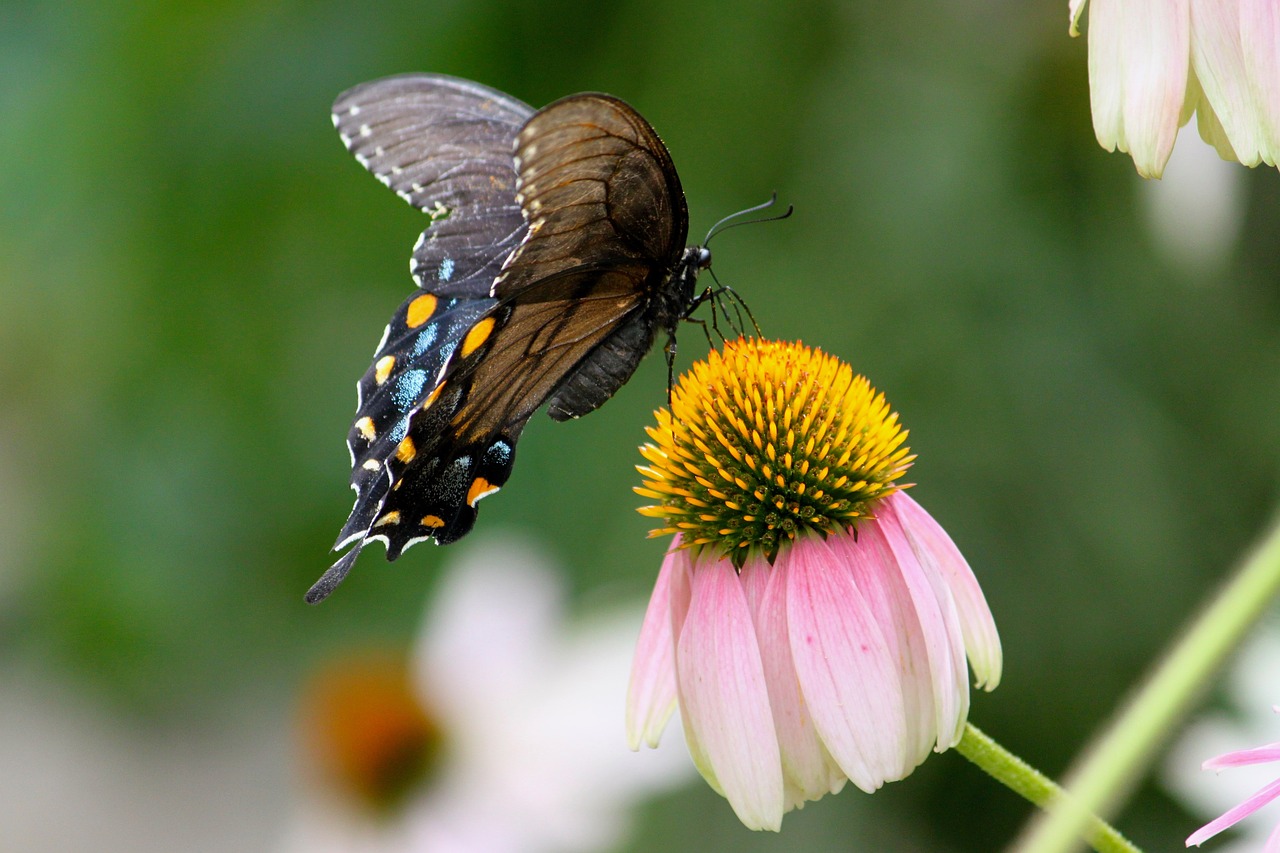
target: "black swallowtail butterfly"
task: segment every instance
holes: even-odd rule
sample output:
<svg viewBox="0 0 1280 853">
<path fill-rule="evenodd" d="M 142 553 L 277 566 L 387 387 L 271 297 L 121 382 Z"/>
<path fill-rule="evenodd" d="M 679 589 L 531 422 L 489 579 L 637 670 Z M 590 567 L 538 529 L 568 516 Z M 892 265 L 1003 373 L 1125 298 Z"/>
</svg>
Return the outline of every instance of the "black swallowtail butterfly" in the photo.
<svg viewBox="0 0 1280 853">
<path fill-rule="evenodd" d="M 415 246 L 409 267 L 419 289 L 399 307 L 379 343 L 371 366 L 358 384 L 358 412 L 347 439 L 357 500 L 333 550 L 353 545 L 306 594 L 312 604 L 323 599 L 341 582 L 369 540 L 382 540 L 392 561 L 412 544 L 431 538 L 441 545 L 463 537 L 474 525 L 477 502 L 505 484 L 511 472 L 516 444 L 527 421 L 545 402 L 555 421 L 578 417 L 600 406 L 629 379 L 661 329 L 669 334 L 704 298 L 693 290 L 699 271 L 711 264 L 708 248 L 685 245 L 689 223 L 684 195 L 669 153 L 649 123 L 620 99 L 601 94 L 570 95 L 538 111 L 505 94 L 470 81 L 430 73 L 373 80 L 342 93 L 333 106 L 333 120 L 346 147 L 375 177 L 433 219 Z"/>
</svg>

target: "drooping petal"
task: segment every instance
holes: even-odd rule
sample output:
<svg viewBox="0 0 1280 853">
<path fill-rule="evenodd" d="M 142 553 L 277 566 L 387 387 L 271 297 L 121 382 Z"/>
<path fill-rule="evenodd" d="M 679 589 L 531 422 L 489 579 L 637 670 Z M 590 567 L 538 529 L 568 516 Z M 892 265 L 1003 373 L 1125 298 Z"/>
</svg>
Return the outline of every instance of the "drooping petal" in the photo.
<svg viewBox="0 0 1280 853">
<path fill-rule="evenodd" d="M 1229 161 L 1236 160 L 1235 150 L 1221 122 L 1214 111 L 1213 107 L 1200 89 L 1194 70 L 1189 76 L 1189 86 L 1194 87 L 1195 92 L 1187 97 L 1196 99 L 1195 112 L 1197 123 L 1197 130 L 1202 140 L 1212 146 L 1220 158 Z"/>
<path fill-rule="evenodd" d="M 700 560 L 692 570 L 688 611 L 676 643 L 676 672 L 682 718 L 692 738 L 711 772 L 707 780 L 725 796 L 743 824 L 752 829 L 780 829 L 784 800 L 780 753 L 771 715 L 763 665 L 751 615 L 741 583 L 728 560 Z"/>
<path fill-rule="evenodd" d="M 831 756 L 854 784 L 868 793 L 903 774 L 904 749 L 908 736 L 901 681 L 886 638 L 867 599 L 852 582 L 848 572 L 836 570 L 839 563 L 825 542 L 813 536 L 795 543 L 778 561 L 789 557 L 786 591 L 789 641 L 799 683 L 814 725 Z"/>
<path fill-rule="evenodd" d="M 937 572 L 947 583 L 957 607 L 967 655 L 974 673 L 976 686 L 989 691 L 998 686 L 1002 673 L 1002 648 L 994 620 L 978 582 L 964 558 L 943 528 L 906 492 L 897 492 L 889 498 L 906 534 L 922 564 Z"/>
<path fill-rule="evenodd" d="M 1245 61 L 1250 83 L 1262 147 L 1260 154 L 1263 161 L 1273 166 L 1280 164 L 1280 5 L 1271 0 L 1240 0 L 1240 30 Z"/>
<path fill-rule="evenodd" d="M 1266 145 L 1257 118 L 1258 114 L 1250 86 L 1242 40 L 1239 0 L 1214 0 L 1214 2 L 1198 2 L 1191 5 L 1191 54 L 1192 66 L 1204 95 L 1230 143 L 1234 159 L 1248 166 L 1256 166 Z"/>
<path fill-rule="evenodd" d="M 826 544 L 837 561 L 833 569 L 846 574 L 868 603 L 875 621 L 888 643 L 889 657 L 895 668 L 903 696 L 907 741 L 901 745 L 901 766 L 897 772 L 903 777 L 927 757 L 937 738 L 936 712 L 932 679 L 929 640 L 925 637 L 922 622 L 881 523 L 877 518 L 858 526 L 856 541 L 852 534 L 828 537 Z M 914 560 L 904 542 L 908 559 Z"/>
<path fill-rule="evenodd" d="M 1276 780 L 1265 786 L 1248 799 L 1199 829 L 1186 839 L 1186 846 L 1197 846 L 1243 819 L 1280 796 L 1280 780 Z"/>
<path fill-rule="evenodd" d="M 932 729 L 935 749 L 941 751 L 953 746 L 961 737 L 969 706 L 968 673 L 965 657 L 963 634 L 957 609 L 950 591 L 939 572 L 922 562 L 912 546 L 891 498 L 882 503 L 876 525 L 892 552 L 920 624 L 927 653 L 935 714 Z"/>
<path fill-rule="evenodd" d="M 628 743 L 632 750 L 638 750 L 642 741 L 655 748 L 677 704 L 673 639 L 671 628 L 670 579 L 681 539 L 677 536 L 663 562 L 644 618 L 633 659 L 626 706 L 626 728 Z"/>
<path fill-rule="evenodd" d="M 1280 743 L 1272 743 L 1259 747 L 1226 753 L 1207 760 L 1203 764 L 1203 769 L 1216 771 L 1234 767 L 1280 761 Z"/>
<path fill-rule="evenodd" d="M 1190 50 L 1190 0 L 1093 0 L 1090 7 L 1088 42 L 1090 89 L 1095 133 L 1102 148 L 1130 153 L 1139 173 L 1145 177 L 1160 177 L 1177 135 L 1187 84 Z"/>
<path fill-rule="evenodd" d="M 771 708 L 779 744 L 784 777 L 787 810 L 841 789 L 847 780 L 821 743 L 807 709 L 799 685 L 788 639 L 786 605 L 787 560 L 780 560 L 772 567 L 763 558 L 754 557 L 743 566 L 740 576 L 748 602 L 754 615 Z"/>
</svg>

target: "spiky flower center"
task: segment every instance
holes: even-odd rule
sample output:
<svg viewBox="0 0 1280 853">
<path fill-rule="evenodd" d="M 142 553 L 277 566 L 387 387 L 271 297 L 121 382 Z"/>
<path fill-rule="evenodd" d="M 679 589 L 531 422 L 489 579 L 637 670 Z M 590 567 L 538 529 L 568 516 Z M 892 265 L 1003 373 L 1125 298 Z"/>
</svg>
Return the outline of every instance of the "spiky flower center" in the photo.
<svg viewBox="0 0 1280 853">
<path fill-rule="evenodd" d="M 859 519 L 872 515 L 875 502 L 903 486 L 895 483 L 915 459 L 904 444 L 906 436 L 884 398 L 846 364 L 818 350 L 794 343 L 739 339 L 694 364 L 672 389 L 671 408 L 656 411 L 657 426 L 646 428 L 652 441 L 639 448 L 650 465 L 637 467 L 646 480 L 635 492 L 660 502 L 639 511 L 665 523 L 651 534 L 681 533 L 683 546 L 709 547 L 741 566 L 752 551 L 774 560 L 780 547 L 808 530 L 824 535 L 847 529 Z"/>
</svg>

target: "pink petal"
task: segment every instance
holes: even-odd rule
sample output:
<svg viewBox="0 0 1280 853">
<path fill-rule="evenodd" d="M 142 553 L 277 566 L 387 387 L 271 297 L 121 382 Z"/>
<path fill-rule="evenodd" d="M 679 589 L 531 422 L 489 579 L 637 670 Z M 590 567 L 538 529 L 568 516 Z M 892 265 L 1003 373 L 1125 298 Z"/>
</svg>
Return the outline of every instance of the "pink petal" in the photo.
<svg viewBox="0 0 1280 853">
<path fill-rule="evenodd" d="M 1240 28 L 1243 52 L 1251 86 L 1262 149 L 1259 156 L 1270 165 L 1280 164 L 1280 5 L 1272 0 L 1240 0 Z"/>
<path fill-rule="evenodd" d="M 1214 2 L 1198 2 L 1191 5 L 1191 56 L 1193 69 L 1206 98 L 1230 143 L 1233 158 L 1248 166 L 1257 166 L 1265 141 L 1261 138 L 1242 45 L 1239 0 L 1214 0 Z"/>
<path fill-rule="evenodd" d="M 1189 89 L 1194 88 L 1194 93 L 1189 94 L 1187 98 L 1196 100 L 1195 111 L 1198 132 L 1202 140 L 1212 146 L 1222 159 L 1228 161 L 1237 161 L 1235 150 L 1227 134 L 1208 99 L 1204 96 L 1194 72 L 1189 75 Z"/>
<path fill-rule="evenodd" d="M 926 758 L 937 739 L 936 713 L 931 673 L 930 654 L 922 623 L 880 520 L 870 520 L 859 526 L 856 541 L 853 535 L 835 535 L 828 538 L 826 545 L 870 606 L 874 620 L 885 636 L 903 695 L 907 741 L 903 744 L 902 765 L 895 777 L 905 776 Z M 916 580 L 922 583 L 918 565 L 904 542 L 902 546 L 907 558 L 916 566 Z"/>
<path fill-rule="evenodd" d="M 748 561 L 741 571 L 740 577 L 754 616 L 772 713 L 779 744 L 784 777 L 787 810 L 841 789 L 846 781 L 845 775 L 830 757 L 817 734 L 801 693 L 788 638 L 786 608 L 787 560 L 780 560 L 772 567 L 764 559 L 756 558 Z"/>
<path fill-rule="evenodd" d="M 889 642 L 875 619 L 874 610 L 824 541 L 810 537 L 794 544 L 787 554 L 791 563 L 787 569 L 786 600 L 790 645 L 800 687 L 815 726 L 830 755 L 855 785 L 869 792 L 903 775 L 908 741 L 905 709 L 900 678 L 891 655 Z"/>
<path fill-rule="evenodd" d="M 935 716 L 931 723 L 931 747 L 941 751 L 953 746 L 962 735 L 969 707 L 968 673 L 965 661 L 965 648 L 959 616 L 950 591 L 938 571 L 920 562 L 891 499 L 882 504 L 876 524 L 893 555 L 920 626 L 928 659 L 928 672 L 923 674 L 928 681 L 921 686 L 931 690 Z"/>
<path fill-rule="evenodd" d="M 677 705 L 673 639 L 671 629 L 670 598 L 670 579 L 673 572 L 679 540 L 677 536 L 663 562 L 644 619 L 633 659 L 626 703 L 626 728 L 628 743 L 632 750 L 638 750 L 642 741 L 653 747 L 657 746 L 662 733 Z"/>
<path fill-rule="evenodd" d="M 1273 743 L 1259 747 L 1227 753 L 1207 760 L 1202 765 L 1205 770 L 1221 770 L 1231 767 L 1245 766 L 1262 763 L 1280 761 L 1280 743 Z"/>
<path fill-rule="evenodd" d="M 1090 86 L 1094 128 L 1100 145 L 1108 151 L 1118 149 L 1131 154 L 1139 173 L 1145 177 L 1160 177 L 1177 135 L 1187 85 L 1190 51 L 1190 0 L 1095 0 L 1091 3 L 1088 38 Z"/>
<path fill-rule="evenodd" d="M 1002 674 L 1002 649 L 995 623 L 980 586 L 963 556 L 942 527 L 906 492 L 896 492 L 888 498 L 917 557 L 925 568 L 943 579 L 950 591 L 956 606 L 967 655 L 975 677 L 976 686 L 990 691 L 998 687 Z"/>
<path fill-rule="evenodd" d="M 699 559 L 693 568 L 690 586 L 690 603 L 676 645 L 677 682 L 682 718 L 696 745 L 713 780 L 745 826 L 754 829 L 779 830 L 783 814 L 784 798 L 780 753 L 770 709 L 764 671 L 752 618 L 741 583 L 729 561 Z"/>
<path fill-rule="evenodd" d="M 1276 780 L 1260 790 L 1244 802 L 1228 811 L 1218 818 L 1202 827 L 1186 839 L 1186 846 L 1197 846 L 1248 816 L 1280 795 L 1280 780 Z"/>
</svg>

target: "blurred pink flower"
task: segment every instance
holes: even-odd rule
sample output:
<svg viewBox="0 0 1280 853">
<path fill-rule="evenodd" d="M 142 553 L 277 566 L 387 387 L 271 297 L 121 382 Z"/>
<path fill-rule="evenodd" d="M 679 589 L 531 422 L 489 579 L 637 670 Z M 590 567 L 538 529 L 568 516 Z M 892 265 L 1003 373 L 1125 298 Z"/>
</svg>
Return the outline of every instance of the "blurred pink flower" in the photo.
<svg viewBox="0 0 1280 853">
<path fill-rule="evenodd" d="M 1280 777 L 1258 790 L 1255 794 L 1198 830 L 1186 839 L 1186 846 L 1197 846 L 1247 817 L 1280 796 Z M 1219 771 L 1229 768 L 1276 762 L 1280 762 L 1280 742 L 1249 749 L 1226 753 L 1204 762 L 1203 769 Z M 1268 853 L 1280 853 L 1280 824 L 1268 836 L 1264 850 Z M 1272 709 L 1280 714 L 1280 705 Z"/>
<path fill-rule="evenodd" d="M 749 828 L 779 830 L 784 813 L 842 788 L 847 779 L 867 793 L 909 774 L 932 750 L 943 751 L 961 739 L 969 706 L 967 656 L 980 686 L 993 690 L 1001 678 L 1002 656 L 996 628 L 978 582 L 949 536 L 920 505 L 892 482 L 911 464 L 895 414 L 864 380 L 836 359 L 802 346 L 753 340 L 732 342 L 683 376 L 645 449 L 645 494 L 663 503 L 641 510 L 679 531 L 661 568 L 636 648 L 627 705 L 629 745 L 655 745 L 678 704 L 690 753 L 703 776 Z"/>
<path fill-rule="evenodd" d="M 1094 131 L 1102 148 L 1130 153 L 1141 176 L 1160 178 L 1171 152 L 1179 129 L 1196 113 L 1199 133 L 1224 158 L 1252 167 L 1262 162 L 1275 166 L 1280 152 L 1280 5 L 1273 0 L 1091 0 L 1088 29 L 1089 74 Z M 1070 32 L 1074 37 L 1086 0 L 1069 0 Z"/>
</svg>

